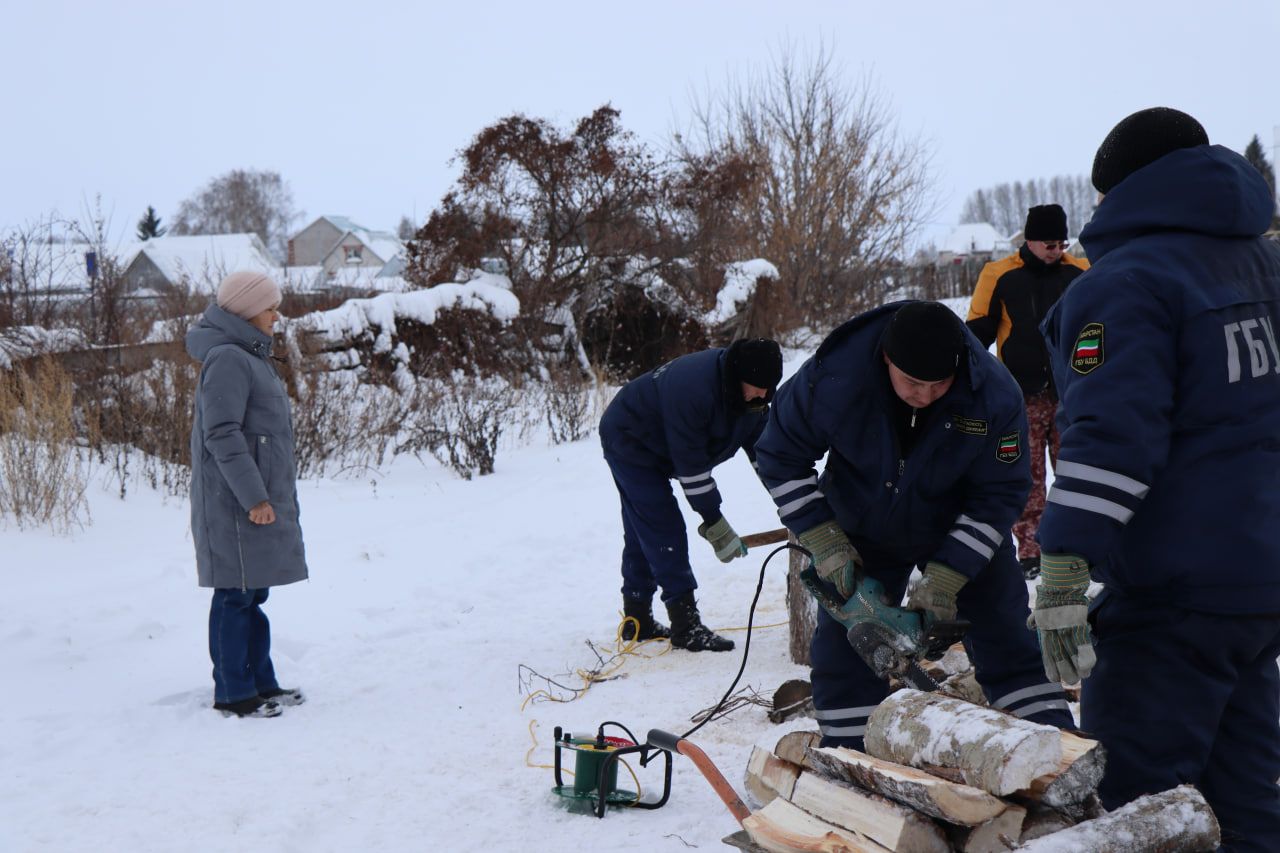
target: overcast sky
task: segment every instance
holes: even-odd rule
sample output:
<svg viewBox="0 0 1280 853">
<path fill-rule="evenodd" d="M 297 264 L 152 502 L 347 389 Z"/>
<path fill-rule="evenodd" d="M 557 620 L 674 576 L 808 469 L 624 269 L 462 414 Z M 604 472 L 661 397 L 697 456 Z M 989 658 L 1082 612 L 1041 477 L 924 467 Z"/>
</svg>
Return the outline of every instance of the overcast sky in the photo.
<svg viewBox="0 0 1280 853">
<path fill-rule="evenodd" d="M 148 203 L 168 222 L 183 198 L 234 167 L 278 170 L 290 184 L 298 207 L 308 215 L 345 214 L 372 228 L 394 229 L 403 214 L 423 221 L 458 174 L 450 159 L 481 127 L 516 111 L 566 124 L 608 101 L 621 111 L 623 124 L 645 141 L 659 145 L 689 114 L 690 94 L 760 67 L 788 41 L 810 48 L 826 39 L 851 81 L 870 72 L 907 135 L 919 137 L 931 149 L 937 195 L 937 230 L 956 221 L 964 198 L 977 187 L 1058 174 L 1087 174 L 1097 145 L 1117 120 L 1142 107 L 1167 104 L 1190 112 L 1204 123 L 1212 140 L 1240 151 L 1256 132 L 1271 154 L 1280 114 L 1277 86 L 1280 4 L 1277 0 L 1115 0 L 1041 4 L 1030 2 L 822 2 L 818 0 L 645 0 L 631 3 L 488 0 L 433 2 L 165 2 L 30 0 L 6 5 L 0 67 L 9 94 L 0 171 L 0 229 L 22 227 L 52 211 L 79 217 L 99 194 L 115 234 L 129 238 Z"/>
</svg>

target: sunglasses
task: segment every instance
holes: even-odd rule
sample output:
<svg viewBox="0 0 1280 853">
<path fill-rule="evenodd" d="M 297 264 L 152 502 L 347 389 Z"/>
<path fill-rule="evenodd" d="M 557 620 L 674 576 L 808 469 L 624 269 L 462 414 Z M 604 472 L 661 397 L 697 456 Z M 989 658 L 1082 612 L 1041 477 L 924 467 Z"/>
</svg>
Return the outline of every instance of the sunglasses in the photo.
<svg viewBox="0 0 1280 853">
<path fill-rule="evenodd" d="M 1068 246 L 1068 241 L 1041 241 L 1046 250 L 1051 250 L 1060 249 L 1065 251 Z"/>
</svg>

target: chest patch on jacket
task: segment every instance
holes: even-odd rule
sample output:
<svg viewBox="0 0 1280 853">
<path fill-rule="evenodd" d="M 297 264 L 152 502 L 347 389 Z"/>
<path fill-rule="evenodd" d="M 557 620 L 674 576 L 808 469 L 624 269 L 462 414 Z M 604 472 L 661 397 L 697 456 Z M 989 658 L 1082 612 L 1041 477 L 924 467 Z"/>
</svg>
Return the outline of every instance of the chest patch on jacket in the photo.
<svg viewBox="0 0 1280 853">
<path fill-rule="evenodd" d="M 952 422 L 958 431 L 967 435 L 984 436 L 988 434 L 988 424 L 986 420 L 963 417 L 958 415 L 952 415 Z"/>
<path fill-rule="evenodd" d="M 999 461 L 1010 464 L 1016 462 L 1021 456 L 1020 432 L 1015 431 L 1000 436 L 996 451 L 996 457 Z"/>
<path fill-rule="evenodd" d="M 1105 356 L 1104 347 L 1104 326 L 1100 323 L 1087 323 L 1077 337 L 1074 345 L 1070 362 L 1072 369 L 1081 374 L 1087 374 L 1103 364 Z"/>
</svg>

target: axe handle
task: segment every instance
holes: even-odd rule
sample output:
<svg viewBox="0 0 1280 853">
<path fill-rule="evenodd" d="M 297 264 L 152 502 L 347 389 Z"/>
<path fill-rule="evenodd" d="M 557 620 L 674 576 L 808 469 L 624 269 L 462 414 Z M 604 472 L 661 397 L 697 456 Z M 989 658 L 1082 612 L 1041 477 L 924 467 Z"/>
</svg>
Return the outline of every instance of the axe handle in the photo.
<svg viewBox="0 0 1280 853">
<path fill-rule="evenodd" d="M 749 534 L 741 537 L 741 540 L 748 549 L 787 541 L 789 536 L 789 532 L 787 528 L 778 529 Z"/>
</svg>

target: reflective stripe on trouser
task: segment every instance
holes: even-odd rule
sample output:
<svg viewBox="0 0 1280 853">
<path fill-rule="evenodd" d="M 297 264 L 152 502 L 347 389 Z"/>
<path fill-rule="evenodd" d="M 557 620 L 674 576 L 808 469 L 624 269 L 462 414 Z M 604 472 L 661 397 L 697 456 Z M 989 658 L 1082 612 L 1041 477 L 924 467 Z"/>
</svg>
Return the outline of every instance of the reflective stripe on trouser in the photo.
<svg viewBox="0 0 1280 853">
<path fill-rule="evenodd" d="M 959 617 L 972 623 L 964 641 L 978 681 L 991 705 L 1032 721 L 1064 728 L 1075 728 L 1062 687 L 1046 682 L 1035 633 L 1025 628 L 1029 612 L 1026 584 L 1014 558 L 1012 544 L 1006 539 L 987 568 L 960 590 L 957 601 Z M 888 693 L 888 684 L 874 675 L 848 644 L 843 627 L 820 610 L 811 650 L 811 680 L 823 745 L 863 749 L 861 730 L 872 710 Z M 873 567 L 870 572 L 882 582 L 891 598 L 900 601 L 909 577 L 909 568 L 886 571 Z"/>
<path fill-rule="evenodd" d="M 660 586 L 664 603 L 692 591 L 698 587 L 689 562 L 687 533 L 685 523 L 668 478 L 651 469 L 619 463 L 606 457 L 620 495 L 624 540 L 621 566 L 623 595 L 648 600 Z"/>
<path fill-rule="evenodd" d="M 1026 397 L 1026 409 L 1028 421 L 1028 437 L 1027 450 L 1031 465 L 1032 487 L 1021 515 L 1011 529 L 1018 541 L 1018 558 L 1038 557 L 1040 553 L 1039 545 L 1036 539 L 1046 500 L 1046 447 L 1051 461 L 1056 466 L 1059 447 L 1059 436 L 1055 422 L 1057 402 L 1047 391 Z"/>
<path fill-rule="evenodd" d="M 1280 732 L 1280 616 L 1223 615 L 1199 613 L 1104 592 L 1092 613 L 1098 665 L 1083 684 L 1081 704 L 1082 724 L 1107 750 L 1107 771 L 1098 791 L 1109 810 L 1141 795 L 1166 790 L 1187 782 L 1200 788 L 1223 830 L 1223 851 L 1280 851 Z"/>
</svg>

